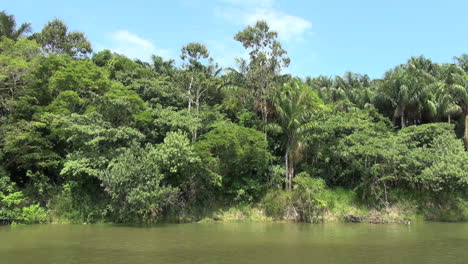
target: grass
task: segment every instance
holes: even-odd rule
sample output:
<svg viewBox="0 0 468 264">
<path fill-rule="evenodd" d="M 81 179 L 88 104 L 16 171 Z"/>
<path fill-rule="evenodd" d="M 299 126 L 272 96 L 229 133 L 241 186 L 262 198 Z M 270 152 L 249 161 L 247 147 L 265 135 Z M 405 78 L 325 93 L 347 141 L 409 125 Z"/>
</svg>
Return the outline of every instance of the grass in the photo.
<svg viewBox="0 0 468 264">
<path fill-rule="evenodd" d="M 244 206 L 230 207 L 231 208 L 221 209 L 214 213 L 212 217 L 206 217 L 199 221 L 201 223 L 208 223 L 217 221 L 224 222 L 259 222 L 263 223 L 268 222 L 273 222 L 274 220 L 273 218 L 266 215 L 264 210 L 258 207 L 253 207 L 249 205 Z"/>
<path fill-rule="evenodd" d="M 468 200 L 460 198 L 438 199 L 443 202 L 434 202 L 434 196 L 427 193 L 418 193 L 395 189 L 389 196 L 390 204 L 379 209 L 371 207 L 361 201 L 355 191 L 350 189 L 338 188 L 331 189 L 327 188 L 315 194 L 314 199 L 324 206 L 320 211 L 311 212 L 317 216 L 318 222 L 359 222 L 382 223 L 402 223 L 415 222 L 427 220 L 432 221 L 468 221 Z M 182 211 L 174 212 L 168 212 L 160 221 L 166 223 L 178 223 L 197 222 L 201 223 L 222 222 L 230 223 L 235 222 L 267 223 L 277 221 L 300 221 L 299 215 L 292 214 L 303 203 L 297 203 L 293 200 L 296 196 L 281 190 L 274 190 L 267 193 L 259 203 L 248 205 L 225 206 L 217 205 L 210 207 L 196 207 L 186 208 Z M 67 199 L 58 199 L 49 210 L 49 223 L 78 223 L 77 219 L 84 219 L 77 212 L 73 211 Z M 100 222 L 104 222 L 103 218 L 95 217 Z"/>
</svg>

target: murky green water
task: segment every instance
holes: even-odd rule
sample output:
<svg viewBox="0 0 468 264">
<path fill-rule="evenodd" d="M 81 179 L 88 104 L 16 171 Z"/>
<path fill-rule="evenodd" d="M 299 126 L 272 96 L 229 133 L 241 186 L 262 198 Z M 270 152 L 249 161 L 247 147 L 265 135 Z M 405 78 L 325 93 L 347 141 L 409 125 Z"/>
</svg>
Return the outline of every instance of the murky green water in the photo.
<svg viewBox="0 0 468 264">
<path fill-rule="evenodd" d="M 0 263 L 16 264 L 23 263 L 46 264 L 85 263 L 113 264 L 122 263 L 207 263 L 254 263 L 258 264 L 287 263 L 345 263 L 349 264 L 402 263 L 424 264 L 437 263 L 468 263 L 468 223 L 423 223 L 411 225 L 331 224 L 316 225 L 298 224 L 202 224 L 162 225 L 149 228 L 102 225 L 45 225 L 10 227 L 6 226 L 0 227 Z"/>
</svg>

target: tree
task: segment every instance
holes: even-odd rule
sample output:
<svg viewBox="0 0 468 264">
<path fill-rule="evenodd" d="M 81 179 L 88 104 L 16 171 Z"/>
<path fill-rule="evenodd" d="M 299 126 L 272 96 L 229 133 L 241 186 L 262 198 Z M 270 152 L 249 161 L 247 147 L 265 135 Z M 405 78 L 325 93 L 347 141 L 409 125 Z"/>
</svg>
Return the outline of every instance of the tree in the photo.
<svg viewBox="0 0 468 264">
<path fill-rule="evenodd" d="M 44 27 L 40 33 L 37 33 L 32 36 L 43 48 L 46 53 L 56 54 L 60 54 L 64 53 L 76 58 L 81 58 L 85 57 L 92 52 L 91 44 L 90 43 L 85 36 L 84 33 L 75 31 L 69 32 L 66 24 L 62 21 L 58 19 L 53 19 L 55 20 L 50 21 Z"/>
<path fill-rule="evenodd" d="M 460 112 L 460 107 L 456 104 L 455 99 L 450 92 L 450 86 L 446 83 L 442 81 L 438 81 L 430 84 L 429 94 L 429 98 L 427 102 L 428 107 L 431 114 L 433 116 L 436 118 L 436 121 L 440 121 L 443 118 L 447 118 L 448 123 L 451 123 L 451 117 L 456 114 Z"/>
<path fill-rule="evenodd" d="M 164 139 L 163 143 L 156 145 L 155 161 L 158 165 L 164 177 L 163 183 L 168 186 L 177 186 L 183 195 L 184 201 L 178 201 L 182 203 L 186 201 L 192 205 L 196 202 L 201 202 L 201 199 L 207 198 L 213 186 L 219 185 L 218 179 L 212 175 L 203 173 L 201 159 L 185 133 L 179 131 L 175 132 L 169 132 Z"/>
<path fill-rule="evenodd" d="M 359 170 L 353 170 L 354 166 L 347 162 L 355 161 L 363 163 L 362 159 L 354 160 L 354 157 L 348 155 L 348 147 L 357 141 L 349 138 L 354 134 L 356 139 L 364 140 L 377 138 L 375 143 L 384 138 L 389 138 L 392 133 L 390 121 L 372 108 L 366 109 L 360 109 L 355 107 L 351 107 L 349 102 L 342 101 L 329 108 L 324 108 L 315 115 L 315 124 L 310 132 L 305 135 L 304 140 L 306 148 L 303 151 L 303 161 L 301 164 L 301 169 L 326 180 L 328 186 L 334 187 L 339 186 L 350 188 L 356 188 L 361 181 L 362 170 L 365 166 L 359 166 Z"/>
<path fill-rule="evenodd" d="M 291 190 L 295 165 L 299 157 L 301 150 L 302 138 L 304 134 L 310 126 L 313 112 L 324 104 L 315 92 L 314 92 L 306 85 L 299 80 L 295 79 L 287 83 L 275 94 L 273 102 L 276 117 L 275 122 L 271 125 L 283 133 L 285 142 L 285 154 L 284 154 L 286 173 L 285 178 L 285 190 Z"/>
<path fill-rule="evenodd" d="M 51 133 L 50 137 L 56 142 L 55 145 L 59 147 L 64 157 L 61 166 L 60 175 L 62 180 L 66 185 L 64 189 L 66 197 L 69 201 L 74 220 L 89 222 L 93 222 L 98 220 L 102 220 L 106 213 L 105 209 L 109 201 L 99 178 L 101 172 L 106 169 L 111 161 L 118 156 L 126 149 L 132 146 L 133 142 L 142 142 L 145 136 L 135 128 L 125 126 L 113 127 L 111 123 L 104 121 L 101 115 L 97 111 L 82 115 L 77 114 L 65 115 L 46 115 L 50 123 Z"/>
<path fill-rule="evenodd" d="M 90 60 L 70 60 L 65 65 L 54 71 L 53 75 L 49 79 L 49 89 L 54 97 L 58 95 L 62 91 L 70 90 L 74 91 L 82 98 L 88 99 L 88 103 L 93 100 L 96 100 L 96 96 L 105 94 L 109 90 L 112 83 L 107 77 L 107 73 L 103 69 L 98 67 Z"/>
<path fill-rule="evenodd" d="M 350 72 L 346 72 L 343 77 L 337 76 L 327 84 L 326 77 L 322 77 L 317 81 L 323 86 L 319 87 L 322 89 L 317 89 L 325 100 L 331 103 L 336 102 L 340 100 L 347 100 L 351 102 L 361 108 L 369 107 L 374 95 L 374 90 L 370 87 L 370 83 L 368 75 L 362 75 Z"/>
<path fill-rule="evenodd" d="M 426 185 L 432 191 L 452 195 L 465 192 L 468 187 L 468 163 L 466 162 L 468 159 L 468 154 L 464 149 L 461 140 L 457 139 L 453 133 L 446 133 L 435 138 L 429 150 L 432 157 L 430 166 L 425 167 L 422 171 L 418 181 Z"/>
<path fill-rule="evenodd" d="M 160 56 L 152 55 L 151 58 L 152 64 L 151 66 L 154 72 L 155 72 L 162 75 L 167 75 L 172 77 L 176 68 L 174 67 L 175 60 L 171 59 L 166 61 Z"/>
<path fill-rule="evenodd" d="M 4 36 L 15 41 L 19 40 L 18 39 L 26 34 L 31 32 L 31 24 L 29 23 L 25 23 L 21 24 L 17 29 L 16 24 L 15 16 L 7 14 L 5 11 L 0 11 L 0 38 Z"/>
<path fill-rule="evenodd" d="M 59 163 L 59 156 L 54 152 L 52 142 L 47 137 L 47 124 L 43 122 L 20 120 L 20 121 L 9 126 L 4 126 L 5 133 L 3 139 L 0 143 L 7 159 L 7 166 L 15 171 L 16 170 L 33 170 L 33 171 L 56 167 Z"/>
<path fill-rule="evenodd" d="M 465 144 L 468 148 L 468 73 L 463 73 L 465 74 L 459 74 L 455 76 L 455 82 L 451 87 L 454 98 L 456 103 L 461 109 L 463 115 L 465 127 L 464 130 L 464 136 Z"/>
<path fill-rule="evenodd" d="M 105 120 L 110 122 L 115 126 L 137 126 L 138 123 L 149 123 L 151 120 L 151 114 L 147 105 L 135 91 L 131 90 L 117 82 L 112 82 L 109 88 L 109 91 L 100 98 L 99 102 L 92 106 L 96 108 L 101 114 Z"/>
<path fill-rule="evenodd" d="M 200 109 L 200 101 L 202 97 L 210 89 L 214 81 L 209 78 L 219 74 L 220 70 L 216 64 L 212 64 L 213 60 L 209 56 L 209 52 L 203 44 L 197 43 L 190 43 L 185 46 L 182 49 L 181 59 L 185 61 L 184 67 L 189 73 L 189 79 L 187 91 L 188 99 L 188 112 L 191 113 L 192 105 L 193 103 L 195 106 L 195 116 L 198 116 Z M 197 130 L 195 129 L 191 134 L 194 141 L 197 137 Z M 209 65 L 204 65 L 202 60 L 207 58 Z"/>
<path fill-rule="evenodd" d="M 92 60 L 97 66 L 102 67 L 106 66 L 108 62 L 112 59 L 113 55 L 111 51 L 107 49 L 106 49 L 99 52 L 93 54 L 92 59 Z"/>
<path fill-rule="evenodd" d="M 172 131 L 181 131 L 186 133 L 190 133 L 195 130 L 201 128 L 201 122 L 200 118 L 192 115 L 185 109 L 177 110 L 172 107 L 160 108 L 162 107 L 156 107 L 153 111 L 154 136 L 160 141 L 166 137 L 166 134 Z"/>
<path fill-rule="evenodd" d="M 283 49 L 281 45 L 277 40 L 277 33 L 271 30 L 265 21 L 257 21 L 254 26 L 249 26 L 235 35 L 234 39 L 242 43 L 243 47 L 249 51 L 250 60 L 248 64 L 247 77 L 247 86 L 251 89 L 256 104 L 262 115 L 262 119 L 264 126 L 264 132 L 266 137 L 266 127 L 268 119 L 269 109 L 268 103 L 273 93 L 275 82 L 278 81 L 280 72 L 283 67 L 287 67 L 291 60 L 286 56 L 287 52 Z"/>
<path fill-rule="evenodd" d="M 464 70 L 462 71 L 468 72 L 468 54 L 463 54 L 459 57 L 455 57 L 456 63 Z"/>
<path fill-rule="evenodd" d="M 33 73 L 38 64 L 38 48 L 35 42 L 24 39 L 14 41 L 3 36 L 0 40 L 0 108 L 6 109 L 6 111 L 12 110 L 12 101 L 20 96 L 25 94 L 26 89 L 35 81 Z"/>
<path fill-rule="evenodd" d="M 154 146 L 148 145 L 142 148 L 134 144 L 129 148 L 124 150 L 121 154 L 111 161 L 107 168 L 101 171 L 98 176 L 102 182 L 105 191 L 111 198 L 111 212 L 116 222 L 155 222 L 160 215 L 163 208 L 168 205 L 176 203 L 178 189 L 170 186 L 165 186 L 163 182 L 165 175 L 160 172 L 160 168 L 158 162 L 158 151 Z"/>
<path fill-rule="evenodd" d="M 194 101 L 192 91 L 194 86 L 199 86 L 199 84 L 196 84 L 196 74 L 202 72 L 204 67 L 200 59 L 209 59 L 209 52 L 203 44 L 197 43 L 190 43 L 185 46 L 182 49 L 181 59 L 186 61 L 185 67 L 190 73 L 190 81 L 188 85 L 187 91 L 188 97 L 188 111 L 191 112 L 192 105 Z M 195 90 L 199 90 L 201 88 L 195 88 Z M 198 93 L 200 94 L 200 90 Z"/>
<path fill-rule="evenodd" d="M 413 113 L 413 123 L 416 123 L 427 100 L 427 92 L 428 84 L 433 82 L 435 78 L 431 75 L 431 71 L 434 71 L 434 67 L 431 61 L 421 57 L 413 57 L 406 64 L 397 66 L 396 68 L 386 73 L 384 80 L 381 85 L 379 96 L 384 98 L 390 102 L 394 108 L 393 111 L 393 119 L 396 124 L 399 117 L 400 119 L 400 127 L 403 128 L 408 125 L 408 114 L 409 112 Z"/>
<path fill-rule="evenodd" d="M 223 84 L 219 87 L 225 92 L 228 99 L 231 97 L 235 97 L 239 98 L 242 102 L 244 104 L 248 103 L 251 95 L 247 87 L 247 72 L 248 68 L 247 61 L 241 58 L 236 58 L 235 60 L 238 67 L 238 70 L 229 67 L 224 69 L 224 73 L 222 77 Z"/>
<path fill-rule="evenodd" d="M 230 198 L 236 201 L 251 201 L 257 199 L 264 189 L 267 179 L 265 174 L 271 157 L 270 154 L 266 149 L 267 143 L 262 133 L 254 129 L 242 127 L 232 123 L 226 122 L 220 122 L 214 125 L 214 129 L 200 137 L 200 138 L 195 144 L 195 148 L 199 154 L 206 169 L 206 173 L 213 179 L 218 178 L 221 183 L 222 188 L 221 197 Z"/>
<path fill-rule="evenodd" d="M 154 77 L 143 77 L 139 79 L 135 79 L 127 86 L 131 89 L 137 92 L 143 100 L 144 100 L 150 105 L 154 107 L 158 105 L 168 107 L 174 107 L 180 109 L 184 108 L 187 112 L 186 105 L 186 94 L 185 87 L 182 87 L 177 81 L 179 80 L 171 80 L 171 78 L 167 76 L 158 76 Z"/>
</svg>

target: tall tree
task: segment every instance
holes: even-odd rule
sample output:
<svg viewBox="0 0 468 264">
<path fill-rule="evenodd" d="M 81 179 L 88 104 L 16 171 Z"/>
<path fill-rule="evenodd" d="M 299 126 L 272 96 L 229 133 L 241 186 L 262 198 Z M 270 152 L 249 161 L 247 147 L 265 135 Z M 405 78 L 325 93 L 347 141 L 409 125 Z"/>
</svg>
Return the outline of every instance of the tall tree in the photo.
<svg viewBox="0 0 468 264">
<path fill-rule="evenodd" d="M 413 119 L 420 119 L 420 115 L 427 98 L 427 92 L 428 85 L 434 81 L 434 77 L 430 74 L 435 70 L 431 61 L 422 57 L 413 57 L 406 64 L 400 65 L 385 74 L 385 77 L 380 88 L 381 88 L 379 96 L 380 96 L 391 102 L 391 103 L 394 108 L 393 115 L 393 119 L 396 124 L 399 117 L 400 119 L 400 127 L 403 128 L 408 125 L 408 112 L 413 114 Z"/>
<path fill-rule="evenodd" d="M 455 57 L 456 64 L 451 67 L 452 71 L 450 71 L 451 90 L 453 98 L 455 99 L 455 102 L 460 108 L 463 116 L 465 128 L 464 129 L 464 137 L 465 147 L 468 148 L 468 54 L 464 54 L 459 57 Z"/>
<path fill-rule="evenodd" d="M 369 106 L 374 96 L 374 90 L 371 84 L 369 76 L 350 72 L 346 72 L 343 77 L 339 76 L 332 78 L 321 76 L 314 78 L 307 77 L 306 83 L 319 93 L 320 97 L 325 101 L 329 103 L 334 103 L 341 100 L 347 100 L 359 107 L 364 108 Z"/>
<path fill-rule="evenodd" d="M 58 19 L 54 19 L 44 26 L 41 32 L 33 35 L 33 37 L 43 48 L 47 53 L 60 54 L 64 53 L 76 58 L 85 57 L 92 52 L 91 44 L 90 43 L 82 32 L 75 31 L 69 32 L 67 25 L 62 21 Z"/>
<path fill-rule="evenodd" d="M 452 93 L 450 93 L 450 86 L 445 83 L 446 82 L 441 81 L 437 81 L 430 85 L 429 100 L 428 98 L 427 105 L 429 111 L 436 121 L 440 121 L 444 118 L 447 118 L 448 123 L 451 123 L 451 117 L 455 114 L 460 113 L 460 107 L 456 103 L 455 99 Z"/>
<path fill-rule="evenodd" d="M 0 11 L 0 37 L 4 36 L 11 39 L 16 41 L 20 37 L 25 35 L 26 34 L 31 32 L 31 24 L 29 23 L 24 23 L 22 24 L 17 28 L 15 17 L 12 15 L 10 15 L 4 11 Z"/>
<path fill-rule="evenodd" d="M 465 125 L 464 132 L 464 137 L 465 145 L 468 149 L 468 73 L 463 73 L 465 74 L 460 74 L 455 77 L 456 81 L 456 82 L 452 87 L 452 92 L 454 96 L 456 104 L 460 107 L 463 115 Z"/>
<path fill-rule="evenodd" d="M 151 67 L 153 71 L 159 74 L 164 75 L 173 76 L 175 69 L 175 65 L 174 67 L 175 60 L 171 59 L 167 60 L 168 61 L 164 60 L 161 56 L 152 55 L 151 58 Z"/>
<path fill-rule="evenodd" d="M 203 59 L 209 59 L 209 53 L 207 49 L 203 44 L 192 42 L 183 47 L 181 51 L 181 59 L 186 62 L 183 67 L 190 72 L 190 79 L 187 90 L 188 98 L 188 111 L 190 112 L 194 102 L 193 95 L 193 89 L 198 90 L 194 86 L 198 86 L 197 81 L 197 73 L 203 72 L 204 66 L 202 62 Z"/>
<path fill-rule="evenodd" d="M 198 116 L 201 99 L 210 87 L 208 79 L 213 76 L 216 76 L 221 70 L 212 60 L 207 49 L 203 44 L 192 42 L 183 47 L 181 51 L 181 59 L 185 62 L 184 67 L 189 74 L 189 78 L 187 90 L 188 100 L 188 112 L 191 113 L 193 105 L 195 105 L 195 116 Z M 197 135 L 197 129 L 192 132 L 193 139 L 196 139 Z"/>
<path fill-rule="evenodd" d="M 15 42 L 11 39 L 5 38 L 1 38 L 0 41 L 0 114 L 2 109 L 9 111 L 11 110 L 11 102 L 19 96 L 24 94 L 28 86 L 35 81 L 32 73 L 38 64 L 39 49 L 36 43 L 27 39 L 22 39 Z"/>
<path fill-rule="evenodd" d="M 234 39 L 242 43 L 243 47 L 249 51 L 250 60 L 248 64 L 247 75 L 247 86 L 251 89 L 255 99 L 255 103 L 262 115 L 262 119 L 264 126 L 264 131 L 266 136 L 266 125 L 268 121 L 269 108 L 268 103 L 271 97 L 275 84 L 283 67 L 287 67 L 291 60 L 286 56 L 287 52 L 282 47 L 279 41 L 277 41 L 278 32 L 270 31 L 268 24 L 264 21 L 257 21 L 255 25 L 246 27 L 243 31 L 239 32 L 235 35 Z"/>
<path fill-rule="evenodd" d="M 463 54 L 459 57 L 455 57 L 456 63 L 466 72 L 468 72 L 468 54 Z"/>
<path fill-rule="evenodd" d="M 311 127 L 311 117 L 314 111 L 323 105 L 323 103 L 316 93 L 299 80 L 295 79 L 287 83 L 275 94 L 273 102 L 276 116 L 276 122 L 271 124 L 273 128 L 275 128 L 283 133 L 285 142 L 285 164 L 286 172 L 285 176 L 286 182 L 286 190 L 291 190 L 292 180 L 294 176 L 294 171 L 296 163 L 300 155 L 301 149 L 301 140 L 306 131 Z"/>
<path fill-rule="evenodd" d="M 428 85 L 428 90 L 427 107 L 433 118 L 434 117 L 436 122 L 442 121 L 446 117 L 449 124 L 451 122 L 452 116 L 461 113 L 461 108 L 457 103 L 455 94 L 452 91 L 453 84 L 456 84 L 458 74 L 463 74 L 463 69 L 459 66 L 455 64 L 450 64 L 446 63 L 437 67 L 436 80 Z"/>
</svg>

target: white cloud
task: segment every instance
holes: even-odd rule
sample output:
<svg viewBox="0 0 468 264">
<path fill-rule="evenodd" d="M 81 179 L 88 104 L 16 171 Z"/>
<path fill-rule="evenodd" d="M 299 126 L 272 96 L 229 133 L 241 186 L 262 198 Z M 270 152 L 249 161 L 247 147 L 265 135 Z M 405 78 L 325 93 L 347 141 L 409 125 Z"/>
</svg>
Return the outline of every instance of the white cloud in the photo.
<svg viewBox="0 0 468 264">
<path fill-rule="evenodd" d="M 236 68 L 237 66 L 235 62 L 235 58 L 242 58 L 247 59 L 249 56 L 248 51 L 236 45 L 232 45 L 232 38 L 224 38 L 224 39 L 208 41 L 206 43 L 212 57 L 216 63 L 223 67 L 231 67 Z"/>
<path fill-rule="evenodd" d="M 137 35 L 126 30 L 120 30 L 111 34 L 110 38 L 111 40 L 111 50 L 117 53 L 125 55 L 133 59 L 136 58 L 146 61 L 149 60 L 150 56 L 154 54 L 166 58 L 170 57 L 170 51 L 168 50 L 157 48 L 151 41 L 142 38 Z"/>
<path fill-rule="evenodd" d="M 251 25 L 260 20 L 265 20 L 270 26 L 272 30 L 277 31 L 280 39 L 288 41 L 291 40 L 298 40 L 302 39 L 303 35 L 309 32 L 312 27 L 312 23 L 306 19 L 279 11 L 275 9 L 273 0 L 261 0 L 257 1 L 241 0 L 220 0 L 224 5 L 215 9 L 215 14 L 222 18 L 223 18 L 236 24 L 244 25 Z"/>
<path fill-rule="evenodd" d="M 286 14 L 272 10 L 258 9 L 255 13 L 247 14 L 245 18 L 248 24 L 252 24 L 259 20 L 266 20 L 269 24 L 272 29 L 278 32 L 280 38 L 288 40 L 293 39 L 299 38 L 310 29 L 312 25 L 311 22 L 299 17 Z"/>
</svg>

